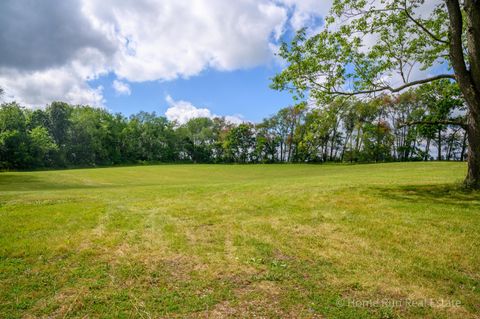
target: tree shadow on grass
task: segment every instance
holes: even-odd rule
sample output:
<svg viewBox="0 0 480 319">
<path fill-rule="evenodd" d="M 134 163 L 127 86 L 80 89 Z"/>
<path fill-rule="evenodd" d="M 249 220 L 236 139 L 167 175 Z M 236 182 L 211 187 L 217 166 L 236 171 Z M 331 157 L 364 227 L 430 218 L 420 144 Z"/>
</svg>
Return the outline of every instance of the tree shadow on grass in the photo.
<svg viewBox="0 0 480 319">
<path fill-rule="evenodd" d="M 434 184 L 430 185 L 409 185 L 394 187 L 373 187 L 369 188 L 376 195 L 390 200 L 409 203 L 448 205 L 469 209 L 478 208 L 480 211 L 480 191 L 468 190 L 463 187 L 459 184 Z"/>
<path fill-rule="evenodd" d="M 23 173 L 19 174 L 4 174 L 0 173 L 0 193 L 6 191 L 24 191 L 47 190 L 56 190 L 77 189 L 94 188 L 103 187 L 100 185 L 86 185 L 86 184 L 70 182 L 71 183 L 60 182 L 56 182 L 52 180 L 43 179 L 37 176 Z"/>
</svg>

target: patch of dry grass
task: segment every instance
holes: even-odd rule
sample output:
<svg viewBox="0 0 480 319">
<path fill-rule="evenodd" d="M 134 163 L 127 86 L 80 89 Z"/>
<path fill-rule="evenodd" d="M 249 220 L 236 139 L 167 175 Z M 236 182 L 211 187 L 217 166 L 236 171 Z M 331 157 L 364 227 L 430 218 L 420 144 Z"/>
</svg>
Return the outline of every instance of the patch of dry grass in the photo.
<svg viewBox="0 0 480 319">
<path fill-rule="evenodd" d="M 461 163 L 401 163 L 370 165 L 258 165 L 254 166 L 200 165 L 155 166 L 0 174 L 0 318 L 39 317 L 116 317 L 269 318 L 425 318 L 475 318 L 480 308 L 480 194 L 473 192 L 466 192 L 457 187 L 466 167 Z M 410 302 L 427 300 L 427 304 L 414 306 Z M 445 302 L 458 302 L 457 306 L 445 306 Z"/>
</svg>

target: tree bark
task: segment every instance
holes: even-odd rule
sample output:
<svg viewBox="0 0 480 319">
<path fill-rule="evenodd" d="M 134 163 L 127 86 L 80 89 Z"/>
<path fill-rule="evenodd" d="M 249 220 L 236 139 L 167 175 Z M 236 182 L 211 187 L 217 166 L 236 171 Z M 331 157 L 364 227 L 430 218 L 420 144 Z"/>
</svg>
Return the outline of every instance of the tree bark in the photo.
<svg viewBox="0 0 480 319">
<path fill-rule="evenodd" d="M 330 151 L 330 156 L 329 154 L 330 161 L 333 161 L 333 155 L 336 138 L 337 130 L 337 122 L 335 122 L 333 131 L 331 140 Z"/>
<path fill-rule="evenodd" d="M 442 157 L 442 143 L 441 128 L 439 128 L 437 134 L 437 161 L 441 161 Z"/>
<path fill-rule="evenodd" d="M 467 132 L 465 131 L 463 136 L 462 145 L 461 153 L 460 157 L 460 161 L 462 161 L 463 162 L 465 158 L 465 154 L 467 146 Z"/>
<path fill-rule="evenodd" d="M 462 14 L 460 4 L 458 0 L 446 0 L 450 23 L 449 29 L 449 40 L 450 58 L 452 66 L 455 72 L 455 76 L 466 102 L 468 109 L 467 127 L 468 141 L 468 172 L 465 181 L 466 186 L 471 188 L 480 189 L 480 1 L 476 0 L 465 0 L 463 5 L 467 24 L 467 35 L 466 33 L 468 57 L 465 57 L 462 41 L 463 25 Z M 466 61 L 468 60 L 468 68 Z"/>
<path fill-rule="evenodd" d="M 430 147 L 430 143 L 431 139 L 429 138 L 427 138 L 427 140 L 425 150 L 424 160 L 427 161 L 429 158 Z"/>
<path fill-rule="evenodd" d="M 465 184 L 470 188 L 479 189 L 480 187 L 480 116 L 475 116 L 469 113 L 468 122 L 469 120 L 467 132 L 468 136 L 468 153 L 467 157 L 468 167 L 467 176 L 465 180 Z"/>
</svg>

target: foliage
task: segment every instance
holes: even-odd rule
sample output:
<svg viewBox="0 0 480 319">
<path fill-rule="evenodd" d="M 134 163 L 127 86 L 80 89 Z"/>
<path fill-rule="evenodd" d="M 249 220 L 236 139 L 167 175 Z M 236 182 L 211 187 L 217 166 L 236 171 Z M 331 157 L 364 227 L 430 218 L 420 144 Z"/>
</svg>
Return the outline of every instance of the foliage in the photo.
<svg viewBox="0 0 480 319">
<path fill-rule="evenodd" d="M 255 138 L 252 129 L 251 125 L 247 124 L 241 124 L 237 126 L 232 128 L 227 135 L 225 141 L 224 146 L 226 153 L 226 158 L 231 161 L 236 162 L 242 163 L 246 163 L 254 160 L 253 154 L 255 145 Z"/>
<path fill-rule="evenodd" d="M 421 84 L 430 83 L 445 80 L 457 83 L 463 99 L 468 109 L 468 121 L 464 121 L 462 126 L 467 132 L 465 140 L 468 140 L 468 168 L 465 183 L 467 187 L 480 189 L 480 2 L 471 0 L 462 1 L 456 0 L 433 1 L 417 0 L 386 0 L 376 1 L 354 0 L 334 0 L 330 14 L 325 19 L 325 25 L 319 33 L 310 36 L 305 29 L 299 31 L 290 44 L 282 43 L 278 54 L 287 62 L 287 67 L 273 78 L 271 87 L 278 90 L 288 90 L 293 93 L 295 98 L 308 98 L 321 104 L 330 102 L 339 96 L 346 97 L 357 96 L 373 98 L 385 92 L 397 93 Z M 407 141 L 402 147 L 403 157 L 410 152 L 411 142 Z M 441 159 L 441 129 L 437 128 L 439 153 L 436 158 Z M 427 120 L 431 125 L 434 120 L 440 124 L 445 121 L 434 118 Z M 427 71 L 418 79 L 419 71 Z M 438 109 L 438 116 L 442 117 L 442 110 Z M 410 132 L 405 138 L 411 139 Z M 429 156 L 427 148 L 424 156 Z"/>
<path fill-rule="evenodd" d="M 410 0 L 406 1 L 388 0 L 382 1 L 334 0 L 330 15 L 326 19 L 326 24 L 323 30 L 317 34 L 309 37 L 305 29 L 299 31 L 290 44 L 283 43 L 279 54 L 289 64 L 281 73 L 274 77 L 272 87 L 279 90 L 288 89 L 301 98 L 306 93 L 318 101 L 329 102 L 337 95 L 368 94 L 395 89 L 385 79 L 397 75 L 405 85 L 411 81 L 411 72 L 419 66 L 424 70 L 436 65 L 448 62 L 448 46 L 446 41 L 448 30 L 447 15 L 445 4 L 441 3 L 428 13 L 429 17 L 415 17 L 416 13 L 424 4 L 424 0 Z M 427 34 L 419 24 L 430 30 Z M 454 78 L 450 74 L 444 78 Z"/>
<path fill-rule="evenodd" d="M 229 123 L 222 118 L 195 118 L 180 126 L 154 113 L 140 112 L 127 118 L 119 114 L 111 114 L 107 110 L 85 106 L 73 106 L 56 101 L 44 109 L 29 110 L 15 103 L 3 104 L 0 108 L 0 167 L 4 169 L 20 169 L 44 167 L 79 167 L 136 163 L 174 162 L 221 163 L 328 162 L 368 162 L 424 160 L 432 159 L 465 160 L 467 143 L 462 124 L 465 120 L 465 106 L 457 86 L 448 80 L 421 86 L 399 95 L 382 95 L 373 99 L 337 98 L 326 104 L 314 106 L 301 103 L 295 106 L 283 108 L 279 112 L 257 124 L 245 123 L 237 125 Z M 433 152 L 436 145 L 436 157 Z"/>
</svg>

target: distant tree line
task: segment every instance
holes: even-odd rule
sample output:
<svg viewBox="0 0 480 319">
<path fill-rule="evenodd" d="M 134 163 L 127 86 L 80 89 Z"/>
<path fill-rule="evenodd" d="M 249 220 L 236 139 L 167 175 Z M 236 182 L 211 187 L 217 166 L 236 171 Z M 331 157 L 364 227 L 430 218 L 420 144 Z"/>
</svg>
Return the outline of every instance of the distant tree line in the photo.
<svg viewBox="0 0 480 319">
<path fill-rule="evenodd" d="M 304 102 L 292 107 L 283 108 L 276 114 L 256 124 L 251 123 L 233 124 L 222 118 L 196 118 L 180 125 L 154 113 L 140 112 L 127 118 L 120 114 L 113 114 L 104 109 L 85 106 L 74 106 L 61 102 L 53 102 L 44 109 L 30 109 L 22 107 L 16 103 L 3 103 L 0 108 L 0 169 L 13 169 L 79 167 L 136 163 L 175 162 L 214 163 L 340 162 L 368 162 L 442 160 L 466 160 L 467 141 L 464 127 L 465 107 L 458 86 L 447 80 L 423 85 L 399 95 L 381 95 L 374 99 L 338 98 L 328 105 L 312 106 Z"/>
</svg>

